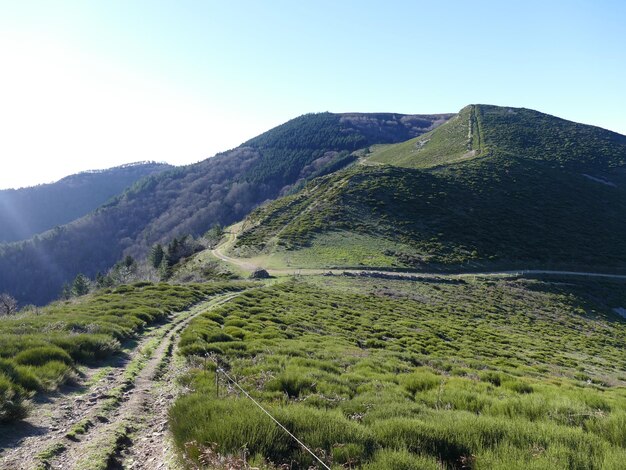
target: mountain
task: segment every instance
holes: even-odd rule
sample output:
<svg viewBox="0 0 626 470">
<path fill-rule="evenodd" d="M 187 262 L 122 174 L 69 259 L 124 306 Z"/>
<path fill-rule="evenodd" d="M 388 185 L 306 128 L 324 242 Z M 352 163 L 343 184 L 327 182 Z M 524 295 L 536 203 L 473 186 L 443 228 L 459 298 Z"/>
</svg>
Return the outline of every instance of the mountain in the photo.
<svg viewBox="0 0 626 470">
<path fill-rule="evenodd" d="M 471 104 L 437 129 L 403 143 L 373 148 L 361 164 L 310 182 L 303 190 L 257 209 L 245 221 L 232 252 L 242 256 L 261 257 L 273 266 L 359 267 L 378 266 L 431 270 L 543 268 L 559 268 L 624 270 L 626 263 L 626 137 L 600 128 L 571 122 L 532 110 Z"/>
<path fill-rule="evenodd" d="M 66 177 L 54 183 L 25 188 L 0 190 L 0 243 L 26 239 L 59 225 L 63 225 L 87 214 L 143 177 L 169 169 L 170 165 L 152 162 L 140 162 L 116 167 L 104 170 L 88 171 Z"/>
<path fill-rule="evenodd" d="M 345 114 L 321 113 L 301 116 L 269 131 L 232 150 L 193 165 L 178 168 L 142 179 L 125 192 L 87 216 L 23 242 L 0 246 L 0 292 L 9 291 L 22 302 L 45 303 L 59 294 L 62 284 L 82 272 L 90 276 L 105 270 L 124 255 L 143 256 L 154 243 L 167 241 L 173 237 L 185 234 L 201 235 L 214 224 L 229 224 L 241 219 L 260 203 L 295 190 L 309 179 L 336 171 L 355 161 L 354 151 L 375 144 L 397 143 L 430 131 L 450 118 L 451 114 L 434 115 L 364 114 L 353 113 Z"/>
</svg>

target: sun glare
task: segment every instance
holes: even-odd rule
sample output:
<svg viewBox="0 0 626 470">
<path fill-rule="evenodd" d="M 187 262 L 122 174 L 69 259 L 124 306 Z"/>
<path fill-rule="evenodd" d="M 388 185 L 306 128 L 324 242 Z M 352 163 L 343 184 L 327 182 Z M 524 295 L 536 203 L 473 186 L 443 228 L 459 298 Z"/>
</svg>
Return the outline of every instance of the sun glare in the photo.
<svg viewBox="0 0 626 470">
<path fill-rule="evenodd" d="M 189 95 L 89 56 L 80 51 L 32 37 L 0 36 L 0 58 L 4 72 L 0 76 L 0 121 L 3 137 L 0 141 L 0 153 L 3 157 L 0 188 L 16 187 L 55 180 L 71 173 L 92 168 L 102 168 L 139 160 L 153 160 L 179 164 L 195 162 L 239 144 L 247 131 L 233 124 L 242 120 L 212 110 L 210 103 L 198 102 Z"/>
</svg>

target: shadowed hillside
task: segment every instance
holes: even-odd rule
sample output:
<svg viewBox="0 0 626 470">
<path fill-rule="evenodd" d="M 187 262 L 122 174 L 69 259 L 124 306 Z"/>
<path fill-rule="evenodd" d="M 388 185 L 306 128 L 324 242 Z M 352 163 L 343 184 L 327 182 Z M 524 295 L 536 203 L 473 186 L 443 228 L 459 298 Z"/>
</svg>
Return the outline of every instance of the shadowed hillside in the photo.
<svg viewBox="0 0 626 470">
<path fill-rule="evenodd" d="M 170 165 L 151 162 L 143 162 L 97 171 L 88 171 L 66 177 L 54 183 L 25 188 L 0 190 L 0 243 L 26 239 L 59 225 L 63 225 L 87 214 L 143 177 L 169 169 Z"/>
<path fill-rule="evenodd" d="M 356 158 L 351 152 L 373 144 L 398 142 L 428 131 L 445 121 L 452 115 L 409 116 L 397 114 L 342 114 L 321 113 L 301 116 L 263 134 L 234 149 L 194 165 L 182 167 L 143 179 L 123 194 L 82 219 L 52 230 L 27 241 L 0 247 L 0 292 L 9 291 L 23 302 L 43 303 L 57 296 L 63 283 L 80 272 L 91 276 L 108 268 L 124 255 L 142 256 L 154 243 L 163 242 L 182 234 L 202 234 L 215 223 L 228 224 L 245 217 L 251 210 L 264 201 L 275 198 L 311 178 L 327 174 L 352 163 Z"/>
</svg>

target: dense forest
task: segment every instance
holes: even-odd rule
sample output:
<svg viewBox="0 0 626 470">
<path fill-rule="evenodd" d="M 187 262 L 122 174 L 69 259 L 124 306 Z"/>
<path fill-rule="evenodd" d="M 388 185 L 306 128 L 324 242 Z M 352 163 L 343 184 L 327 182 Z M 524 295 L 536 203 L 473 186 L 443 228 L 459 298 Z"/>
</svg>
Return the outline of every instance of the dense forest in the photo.
<svg viewBox="0 0 626 470">
<path fill-rule="evenodd" d="M 422 134 L 445 122 L 451 115 L 410 116 L 398 114 L 380 114 L 372 115 L 319 113 L 304 115 L 275 128 L 237 148 L 196 164 L 177 168 L 142 179 L 122 194 L 87 216 L 23 242 L 0 246 L 0 292 L 8 291 L 22 303 L 45 303 L 58 295 L 64 282 L 72 279 L 80 272 L 92 277 L 98 272 L 106 270 L 124 255 L 144 256 L 154 243 L 164 243 L 176 236 L 202 234 L 216 223 L 225 225 L 239 220 L 261 203 L 288 191 L 294 185 L 342 167 L 353 160 L 348 155 L 355 149 L 377 143 L 393 143 Z"/>
<path fill-rule="evenodd" d="M 27 239 L 34 235 L 70 222 L 89 213 L 143 177 L 169 169 L 170 165 L 152 162 L 141 162 L 103 170 L 84 172 L 66 177 L 54 183 L 25 188 L 0 190 L 0 243 Z"/>
</svg>

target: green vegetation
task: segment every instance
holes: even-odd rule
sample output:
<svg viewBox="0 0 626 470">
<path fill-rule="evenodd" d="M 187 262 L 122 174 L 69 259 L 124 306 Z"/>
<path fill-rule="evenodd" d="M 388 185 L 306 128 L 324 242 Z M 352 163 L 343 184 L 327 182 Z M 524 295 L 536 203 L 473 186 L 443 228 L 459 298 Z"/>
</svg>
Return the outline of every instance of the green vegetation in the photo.
<svg viewBox="0 0 626 470">
<path fill-rule="evenodd" d="M 626 136 L 597 127 L 573 122 L 525 108 L 511 108 L 476 104 L 475 109 L 480 126 L 482 145 L 488 152 L 498 155 L 517 157 L 543 162 L 557 168 L 595 169 L 600 171 L 624 166 L 626 162 Z"/>
<path fill-rule="evenodd" d="M 458 115 L 451 119 L 436 130 L 402 143 L 383 147 L 375 151 L 367 158 L 367 162 L 384 163 L 402 167 L 415 168 L 428 168 L 453 163 L 458 161 L 475 157 L 481 154 L 479 124 L 476 114 L 476 106 L 470 105 L 460 111 Z"/>
<path fill-rule="evenodd" d="M 170 424 L 178 448 L 199 465 L 208 456 L 241 455 L 243 447 L 252 462 L 305 468 L 313 464 L 312 458 L 233 387 L 228 387 L 224 375 L 219 373 L 220 395 L 216 396 L 214 359 L 274 416 L 334 468 L 359 468 L 383 470 L 438 468 L 508 469 L 513 468 L 592 469 L 619 469 L 626 457 L 626 364 L 623 353 L 626 342 L 626 325 L 611 309 L 626 304 L 624 283 L 583 281 L 556 282 L 518 279 L 459 281 L 434 280 L 419 282 L 331 276 L 288 282 L 246 292 L 233 301 L 193 320 L 181 336 L 179 350 L 197 366 L 182 381 L 193 391 L 177 400 L 170 412 Z"/>
<path fill-rule="evenodd" d="M 37 459 L 40 464 L 36 470 L 46 470 L 50 468 L 50 464 L 52 459 L 56 456 L 62 454 L 66 450 L 66 446 L 61 443 L 56 443 L 43 451 L 37 455 Z"/>
<path fill-rule="evenodd" d="M 438 269 L 456 270 L 533 268 L 591 270 L 622 270 L 626 262 L 626 240 L 620 235 L 626 232 L 626 177 L 622 167 L 626 158 L 626 137 L 597 128 L 568 122 L 533 111 L 476 105 L 463 110 L 460 116 L 433 131 L 423 149 L 434 149 L 428 158 L 416 153 L 413 160 L 404 160 L 402 145 L 388 147 L 381 152 L 399 152 L 397 164 L 423 169 L 383 165 L 354 167 L 312 181 L 299 193 L 280 199 L 256 210 L 245 220 L 234 253 L 249 254 L 272 254 L 281 250 L 296 250 L 327 244 L 329 233 L 342 233 L 336 239 L 348 239 L 356 234 L 379 240 L 379 244 L 393 245 L 381 253 L 396 260 L 391 265 L 429 270 Z M 480 139 L 473 138 L 473 146 L 481 149 L 480 157 L 428 169 L 423 167 L 444 163 L 446 153 L 460 144 L 454 138 L 462 136 L 467 140 L 467 126 L 461 126 L 463 116 L 470 122 L 475 114 Z M 337 262 L 329 248 L 316 259 L 316 264 L 352 267 L 369 264 L 356 253 L 349 257 L 342 246 L 337 248 L 346 262 Z M 286 258 L 298 259 L 297 255 L 282 254 Z"/>
<path fill-rule="evenodd" d="M 182 311 L 191 305 L 218 293 L 241 290 L 250 284 L 244 283 L 220 283 L 193 285 L 152 284 L 146 282 L 109 289 L 73 301 L 56 303 L 42 309 L 0 319 L 0 422 L 13 421 L 24 417 L 27 411 L 26 401 L 36 391 L 44 392 L 55 389 L 58 385 L 76 376 L 76 364 L 101 360 L 120 350 L 122 342 L 134 337 L 149 325 L 164 319 L 172 313 Z"/>
<path fill-rule="evenodd" d="M 129 440 L 130 436 L 134 429 L 129 423 L 123 422 L 112 432 L 106 434 L 102 437 L 95 440 L 95 442 L 89 444 L 85 452 L 85 456 L 80 459 L 77 464 L 77 468 L 88 470 L 108 470 L 112 468 L 120 468 L 121 464 L 117 461 L 116 457 L 119 452 Z"/>
<path fill-rule="evenodd" d="M 21 303 L 45 304 L 58 296 L 64 283 L 70 282 L 80 272 L 91 278 L 108 271 L 117 261 L 129 255 L 139 260 L 149 254 L 154 245 L 165 243 L 186 234 L 196 237 L 205 234 L 214 224 L 228 225 L 242 219 L 257 205 L 294 189 L 308 180 L 340 169 L 354 161 L 353 150 L 377 143 L 397 143 L 429 131 L 446 120 L 451 115 L 345 114 L 320 113 L 302 116 L 268 131 L 237 148 L 189 166 L 175 168 L 140 180 L 123 193 L 84 217 L 22 242 L 0 245 L 0 291 L 12 294 Z"/>
<path fill-rule="evenodd" d="M 84 434 L 94 425 L 93 421 L 89 418 L 85 418 L 73 426 L 70 430 L 65 436 L 67 438 L 71 440 L 78 440 L 79 436 Z"/>
<path fill-rule="evenodd" d="M 581 167 L 612 168 L 626 165 L 626 137 L 597 127 L 571 122 L 532 110 L 484 105 L 471 105 L 462 109 L 457 116 L 435 130 L 406 142 L 377 149 L 368 158 L 368 162 L 385 163 L 408 168 L 427 168 L 454 163 L 477 156 L 498 155 L 517 157 L 544 162 L 556 167 L 571 165 Z"/>
<path fill-rule="evenodd" d="M 410 265 L 402 263 L 394 254 L 398 252 L 410 252 L 412 248 L 408 245 L 388 239 L 364 234 L 337 231 L 324 233 L 315 236 L 307 246 L 294 250 L 288 250 L 283 247 L 278 247 L 268 256 L 261 255 L 251 259 L 260 265 L 271 269 L 288 267 L 329 268 L 338 266 L 363 267 L 389 267 L 394 268 L 409 267 Z"/>
<path fill-rule="evenodd" d="M 260 150 L 262 157 L 259 163 L 243 177 L 248 181 L 267 181 L 276 182 L 282 187 L 297 180 L 305 166 L 323 157 L 329 151 L 336 152 L 319 167 L 331 166 L 339 159 L 343 159 L 347 153 L 365 147 L 368 143 L 367 138 L 355 129 L 342 129 L 340 121 L 341 115 L 328 113 L 308 114 L 292 120 L 243 144 Z"/>
</svg>

